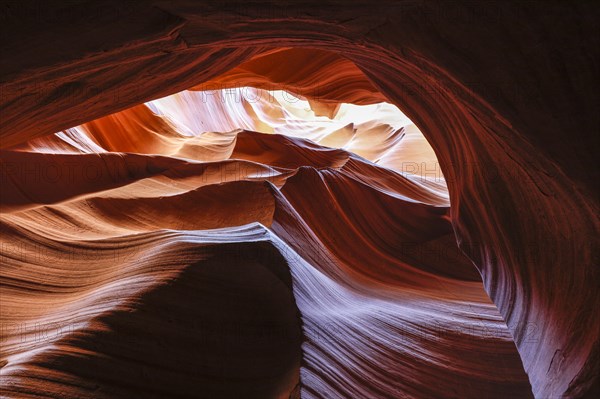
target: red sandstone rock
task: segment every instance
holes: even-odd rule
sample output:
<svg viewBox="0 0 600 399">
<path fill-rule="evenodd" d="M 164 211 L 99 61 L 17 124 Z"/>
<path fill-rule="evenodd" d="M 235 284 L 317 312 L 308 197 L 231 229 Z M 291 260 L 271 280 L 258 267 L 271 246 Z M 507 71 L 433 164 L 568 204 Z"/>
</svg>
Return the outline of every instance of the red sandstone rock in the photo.
<svg viewBox="0 0 600 399">
<path fill-rule="evenodd" d="M 3 6 L 0 110 L 1 147 L 13 149 L 2 153 L 2 371 L 2 394 L 19 398 L 48 392 L 53 397 L 194 395 L 212 397 L 222 395 L 259 397 L 287 395 L 298 382 L 305 398 L 332 395 L 363 397 L 506 396 L 586 397 L 598 392 L 599 278 L 596 255 L 598 228 L 597 173 L 598 89 L 598 7 L 591 4 L 416 3 L 404 2 L 235 5 L 173 1 L 138 4 L 105 1 L 82 5 L 18 2 Z M 389 172 L 338 162 L 336 149 L 310 156 L 307 165 L 333 168 L 325 170 L 299 168 L 294 174 L 277 164 L 252 167 L 273 172 L 277 182 L 235 182 L 200 188 L 200 168 L 180 160 L 133 154 L 72 155 L 79 166 L 89 159 L 127 171 L 132 164 L 144 170 L 121 178 L 106 174 L 92 184 L 86 179 L 31 184 L 4 165 L 66 165 L 69 155 L 28 153 L 35 138 L 68 148 L 45 136 L 94 120 L 148 101 L 236 74 L 245 61 L 256 62 L 270 50 L 285 47 L 314 48 L 335 53 L 320 53 L 323 65 L 289 63 L 290 80 L 269 68 L 252 70 L 252 81 L 264 72 L 264 82 L 310 89 L 327 80 L 319 102 L 372 102 L 364 98 L 386 98 L 404 111 L 430 141 L 446 177 L 452 207 L 447 211 L 437 193 L 388 176 Z M 154 153 L 161 135 L 127 135 L 129 128 L 77 144 L 81 147 L 124 145 L 119 151 Z M 252 211 L 225 204 L 209 218 L 191 217 L 181 226 L 172 226 L 187 206 L 202 215 L 205 199 L 221 191 L 247 205 L 259 201 Z M 406 259 L 390 249 L 394 240 L 452 252 L 453 271 L 425 255 Z M 225 340 L 212 347 L 190 332 L 189 320 L 206 320 L 205 326 L 241 321 L 240 329 L 223 327 Z M 263 321 L 280 334 L 239 346 L 235 333 L 253 340 L 257 322 L 246 314 L 271 305 Z M 325 192 L 330 188 L 326 210 L 307 211 L 311 191 Z M 356 79 L 354 64 L 368 77 L 340 89 L 330 79 L 333 72 Z M 334 240 L 337 223 L 355 236 L 348 244 Z M 312 331 L 322 338 L 303 342 L 300 370 L 299 310 L 306 339 Z M 471 260 L 479 271 L 492 306 L 467 267 Z M 289 155 L 310 152 L 310 146 L 292 139 Z M 230 242 L 246 242 L 239 251 L 246 260 L 230 259 Z M 235 227 L 247 222 L 245 214 L 267 226 Z M 131 221 L 125 218 L 122 207 L 133 201 Z M 202 153 L 202 143 L 195 143 L 185 156 Z M 231 307 L 204 312 L 203 308 L 231 302 Z M 319 214 L 340 217 L 321 226 Z M 468 259 L 453 249 L 452 232 Z M 161 199 L 172 182 L 175 198 Z M 378 250 L 351 247 L 362 240 Z M 443 324 L 430 332 L 429 317 Z M 194 230 L 228 226 L 210 234 Z M 243 307 L 234 293 L 243 286 Z M 226 364 L 212 361 L 225 352 Z M 391 222 L 380 216 L 389 206 Z M 405 222 L 414 236 L 403 237 Z M 305 66 L 306 76 L 290 78 Z M 280 150 L 262 163 L 282 157 Z M 404 195 L 422 204 L 408 205 Z M 401 281 L 411 281 L 410 295 Z M 214 157 L 228 142 L 210 152 Z M 216 281 L 228 286 L 216 291 Z M 341 71 L 327 69 L 334 62 Z M 416 224 L 426 230 L 417 235 Z"/>
</svg>

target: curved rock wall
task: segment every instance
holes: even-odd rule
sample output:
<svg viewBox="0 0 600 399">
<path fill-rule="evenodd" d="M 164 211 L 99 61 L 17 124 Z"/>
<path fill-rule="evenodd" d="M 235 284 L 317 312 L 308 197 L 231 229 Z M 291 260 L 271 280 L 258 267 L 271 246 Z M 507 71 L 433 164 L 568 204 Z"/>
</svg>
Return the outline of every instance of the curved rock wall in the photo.
<svg viewBox="0 0 600 399">
<path fill-rule="evenodd" d="M 446 176 L 452 204 L 451 221 L 460 245 L 480 270 L 486 290 L 508 324 L 536 397 L 579 397 L 598 389 L 598 321 L 593 312 L 600 306 L 597 258 L 598 209 L 596 164 L 598 120 L 597 64 L 599 43 L 597 30 L 598 8 L 590 3 L 566 4 L 529 2 L 524 4 L 486 3 L 485 7 L 468 2 L 438 3 L 392 2 L 367 3 L 323 2 L 299 6 L 293 4 L 229 5 L 175 1 L 134 4 L 106 1 L 89 4 L 55 6 L 24 2 L 6 5 L 2 48 L 1 145 L 7 148 L 150 100 L 203 84 L 272 47 L 308 47 L 335 52 L 354 62 L 370 80 L 373 87 L 399 107 L 413 120 L 431 143 Z M 343 100 L 351 103 L 356 93 Z M 336 91 L 333 100 L 344 96 Z"/>
</svg>

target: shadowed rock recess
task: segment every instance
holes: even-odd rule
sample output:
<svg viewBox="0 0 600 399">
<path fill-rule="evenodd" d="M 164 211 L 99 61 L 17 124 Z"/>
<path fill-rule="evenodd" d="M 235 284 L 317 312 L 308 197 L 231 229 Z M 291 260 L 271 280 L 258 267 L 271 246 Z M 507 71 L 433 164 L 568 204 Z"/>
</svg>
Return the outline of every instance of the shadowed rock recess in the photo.
<svg viewBox="0 0 600 399">
<path fill-rule="evenodd" d="M 101 1 L 44 2 L 23 0 L 0 4 L 0 395 L 9 398 L 589 398 L 599 395 L 600 272 L 598 266 L 598 211 L 599 7 L 592 2 L 350 1 L 287 2 Z"/>
</svg>

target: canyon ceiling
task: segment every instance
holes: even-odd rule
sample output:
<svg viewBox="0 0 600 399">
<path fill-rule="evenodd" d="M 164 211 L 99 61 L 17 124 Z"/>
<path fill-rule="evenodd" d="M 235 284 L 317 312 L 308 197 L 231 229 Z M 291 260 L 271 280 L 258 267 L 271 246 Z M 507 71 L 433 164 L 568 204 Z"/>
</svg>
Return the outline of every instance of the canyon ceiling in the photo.
<svg viewBox="0 0 600 399">
<path fill-rule="evenodd" d="M 207 2 L 169 0 L 138 3 L 116 1 L 6 2 L 1 5 L 0 96 L 1 169 L 0 382 L 2 397 L 356 397 L 504 397 L 573 398 L 597 396 L 599 369 L 598 170 L 598 6 L 588 2 L 427 2 L 423 1 Z M 306 101 L 315 120 L 341 118 L 342 106 L 393 103 L 410 119 L 401 127 L 374 120 L 342 124 L 326 134 L 283 134 L 269 115 L 295 113 L 279 103 L 267 109 L 240 103 L 236 108 L 250 125 L 234 127 L 223 107 L 198 99 L 202 92 L 250 87 L 265 93 L 285 90 Z M 406 176 L 399 168 L 402 160 L 417 158 L 440 164 L 444 185 L 421 179 L 425 169 Z M 222 113 L 201 120 L 214 125 L 207 134 L 187 137 L 201 123 L 181 107 L 194 103 Z"/>
</svg>

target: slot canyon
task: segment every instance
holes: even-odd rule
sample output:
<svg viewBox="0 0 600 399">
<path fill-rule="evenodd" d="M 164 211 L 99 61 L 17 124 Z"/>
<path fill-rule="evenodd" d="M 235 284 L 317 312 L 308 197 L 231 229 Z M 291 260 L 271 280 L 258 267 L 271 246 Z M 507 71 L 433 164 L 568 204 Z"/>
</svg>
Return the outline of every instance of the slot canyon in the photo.
<svg viewBox="0 0 600 399">
<path fill-rule="evenodd" d="M 600 7 L 592 2 L 356 1 L 277 1 L 243 2 L 164 0 L 141 2 L 109 0 L 31 1 L 0 2 L 0 397 L 5 398 L 407 398 L 600 398 L 600 275 L 598 263 L 598 176 Z"/>
</svg>

